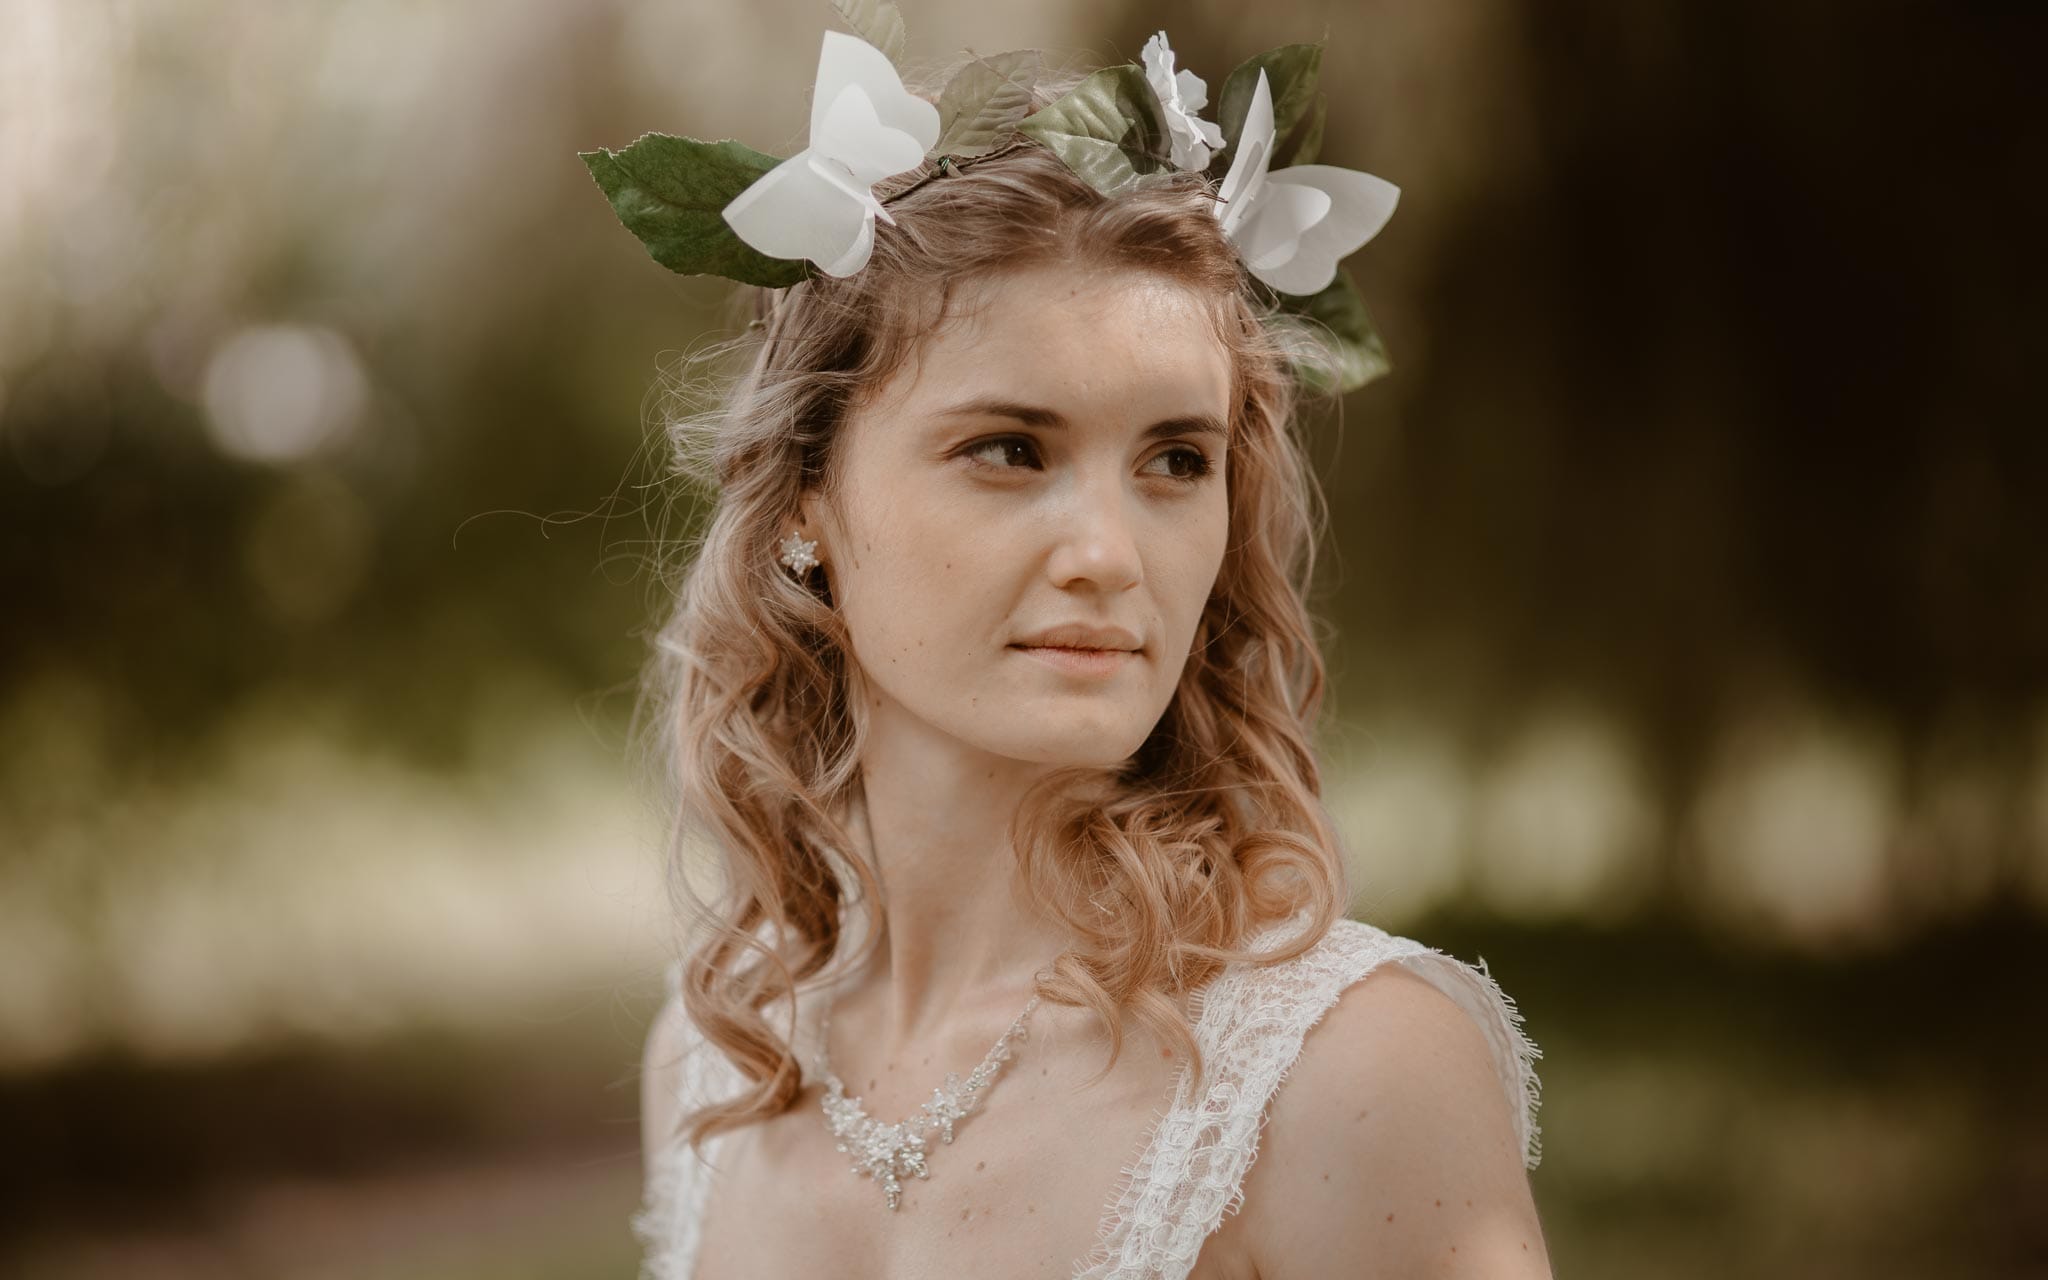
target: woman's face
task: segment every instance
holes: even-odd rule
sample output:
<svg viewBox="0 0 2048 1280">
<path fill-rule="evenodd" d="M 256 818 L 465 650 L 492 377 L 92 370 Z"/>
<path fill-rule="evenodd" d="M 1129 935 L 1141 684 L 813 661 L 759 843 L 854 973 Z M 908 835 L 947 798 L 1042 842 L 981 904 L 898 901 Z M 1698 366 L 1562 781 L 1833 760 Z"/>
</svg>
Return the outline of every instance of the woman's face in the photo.
<svg viewBox="0 0 2048 1280">
<path fill-rule="evenodd" d="M 846 423 L 838 444 L 843 489 L 837 506 L 806 498 L 805 535 L 817 538 L 836 605 L 850 630 L 867 710 L 882 723 L 935 733 L 1000 757 L 1052 765 L 1122 763 L 1141 745 L 1173 697 L 1229 536 L 1225 487 L 1231 368 L 1203 300 L 1169 279 L 1140 271 L 1105 272 L 1060 265 L 1010 273 L 982 285 Z M 1079 638 L 1044 635 L 1064 626 L 1094 630 Z"/>
</svg>

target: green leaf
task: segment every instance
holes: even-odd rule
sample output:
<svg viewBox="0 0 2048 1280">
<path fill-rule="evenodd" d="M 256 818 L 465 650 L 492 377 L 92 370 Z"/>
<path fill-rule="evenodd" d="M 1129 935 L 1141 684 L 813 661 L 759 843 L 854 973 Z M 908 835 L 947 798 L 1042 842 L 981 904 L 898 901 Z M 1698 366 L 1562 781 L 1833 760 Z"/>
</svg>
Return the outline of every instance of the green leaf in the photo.
<svg viewBox="0 0 2048 1280">
<path fill-rule="evenodd" d="M 1275 140 L 1287 140 L 1318 96 L 1317 87 L 1322 47 L 1320 43 L 1281 46 L 1249 58 L 1230 73 L 1219 95 L 1216 119 L 1227 145 L 1212 156 L 1210 171 L 1219 181 L 1226 174 L 1256 89 L 1259 70 L 1265 70 L 1273 103 Z M 1272 167 L 1281 167 L 1276 158 Z"/>
<path fill-rule="evenodd" d="M 1133 63 L 1094 72 L 1061 98 L 1029 116 L 1018 127 L 1018 132 L 1046 144 L 1072 169 L 1104 195 L 1115 195 L 1135 187 L 1144 176 L 1170 168 L 1170 148 L 1157 97 L 1146 81 L 1143 69 Z"/>
<path fill-rule="evenodd" d="M 1312 113 L 1291 136 L 1283 137 L 1277 145 L 1269 168 L 1280 168 L 1288 165 L 1313 163 L 1319 151 L 1323 136 L 1327 105 L 1324 95 L 1317 92 Z"/>
<path fill-rule="evenodd" d="M 1391 362 L 1350 274 L 1340 270 L 1337 279 L 1321 292 L 1309 297 L 1279 295 L 1283 310 L 1268 322 L 1289 353 L 1300 381 L 1314 392 L 1352 392 L 1392 370 Z"/>
<path fill-rule="evenodd" d="M 889 0 L 832 0 L 834 8 L 855 34 L 878 49 L 900 70 L 907 37 L 904 22 L 897 5 Z"/>
<path fill-rule="evenodd" d="M 979 57 L 961 67 L 947 83 L 938 100 L 942 131 L 934 152 L 962 156 L 980 155 L 991 149 L 997 136 L 1018 124 L 1029 111 L 1043 61 L 1038 50 L 1025 50 Z"/>
<path fill-rule="evenodd" d="M 721 216 L 726 205 L 781 161 L 731 140 L 711 142 L 650 132 L 618 152 L 603 149 L 579 154 L 623 224 L 644 242 L 655 261 L 680 274 L 710 274 L 767 287 L 784 287 L 798 283 L 811 274 L 805 261 L 768 257 L 742 242 Z"/>
</svg>

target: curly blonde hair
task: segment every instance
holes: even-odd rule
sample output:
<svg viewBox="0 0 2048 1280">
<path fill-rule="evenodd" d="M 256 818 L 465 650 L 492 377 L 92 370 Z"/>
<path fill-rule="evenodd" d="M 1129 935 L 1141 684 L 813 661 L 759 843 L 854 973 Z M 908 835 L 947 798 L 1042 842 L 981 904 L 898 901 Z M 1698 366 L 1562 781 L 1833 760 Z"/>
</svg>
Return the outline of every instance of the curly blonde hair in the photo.
<svg viewBox="0 0 2048 1280">
<path fill-rule="evenodd" d="M 1124 1012 L 1203 1071 L 1184 999 L 1229 963 L 1281 963 L 1311 948 L 1349 908 L 1344 863 L 1324 805 L 1313 741 L 1326 675 L 1305 600 L 1328 511 L 1296 434 L 1299 388 L 1238 258 L 1212 211 L 1215 189 L 1199 174 L 1177 171 L 1135 191 L 1106 199 L 1036 141 L 1023 140 L 934 177 L 901 174 L 877 187 L 892 212 L 863 271 L 753 294 L 757 323 L 726 349 L 747 361 L 709 407 L 670 423 L 677 468 L 717 497 L 675 586 L 675 610 L 660 632 L 646 687 L 658 704 L 659 770 L 674 802 L 669 853 L 672 905 L 700 931 L 682 961 L 681 1001 L 689 1020 L 749 1082 L 741 1096 L 700 1106 L 679 1121 L 693 1149 L 718 1133 L 783 1113 L 796 1103 L 803 1077 L 789 1040 L 767 1015 L 841 950 L 843 903 L 881 897 L 840 816 L 859 779 L 865 709 L 848 695 L 850 641 L 822 565 L 799 582 L 771 552 L 807 489 L 833 494 L 841 424 L 913 354 L 960 285 L 1051 262 L 1159 273 L 1207 300 L 1232 366 L 1227 548 L 1176 693 L 1144 744 L 1121 766 L 1060 768 L 1033 786 L 1012 822 L 1013 890 L 1045 908 L 1076 940 L 1036 985 L 1044 1001 L 1095 1010 L 1111 1033 L 1106 1075 L 1122 1051 Z M 720 901 L 702 901 L 686 874 L 693 836 L 723 872 Z M 1309 926 L 1276 951 L 1245 949 L 1257 931 L 1306 912 Z"/>
</svg>

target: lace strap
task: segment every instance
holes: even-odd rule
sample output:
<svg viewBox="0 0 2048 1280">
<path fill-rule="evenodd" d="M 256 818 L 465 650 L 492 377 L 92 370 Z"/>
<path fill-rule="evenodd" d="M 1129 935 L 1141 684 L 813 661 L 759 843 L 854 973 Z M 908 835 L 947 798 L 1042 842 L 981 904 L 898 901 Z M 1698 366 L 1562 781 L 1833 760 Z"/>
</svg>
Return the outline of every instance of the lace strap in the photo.
<svg viewBox="0 0 2048 1280">
<path fill-rule="evenodd" d="M 1206 1087 L 1197 1091 L 1184 1068 L 1173 1106 L 1159 1120 L 1118 1201 L 1104 1220 L 1098 1245 L 1075 1275 L 1093 1280 L 1185 1279 L 1205 1240 L 1242 1201 L 1244 1179 L 1256 1155 L 1268 1103 L 1300 1055 L 1307 1034 L 1344 991 L 1387 960 L 1403 961 L 1451 996 L 1481 1024 L 1510 1100 L 1528 1168 L 1537 1163 L 1535 1048 L 1520 1032 L 1520 1016 L 1488 975 L 1436 950 L 1357 921 L 1341 920 L 1315 948 L 1288 964 L 1262 969 L 1234 967 L 1217 976 L 1205 997 L 1196 1031 L 1206 1067 Z M 1254 949 L 1271 950 L 1266 943 L 1286 927 L 1265 934 Z"/>
<path fill-rule="evenodd" d="M 702 1201 L 709 1188 L 711 1169 L 706 1157 L 716 1154 L 721 1138 L 712 1139 L 702 1157 L 678 1136 L 654 1154 L 641 1203 L 630 1221 L 632 1233 L 643 1249 L 638 1280 L 689 1280 L 701 1229 Z M 687 1018 L 682 1018 L 683 1042 L 674 1095 L 678 1114 L 686 1114 L 709 1100 L 723 1059 L 708 1050 L 708 1043 Z M 668 966 L 665 989 L 669 1003 L 680 1003 L 681 960 Z"/>
<path fill-rule="evenodd" d="M 690 1280 L 698 1253 L 713 1180 L 733 1130 L 708 1138 L 701 1154 L 678 1136 L 655 1154 L 640 1206 L 631 1218 L 631 1231 L 643 1250 L 638 1280 Z M 681 1020 L 684 1042 L 676 1086 L 677 1114 L 687 1114 L 708 1103 L 735 1097 L 747 1084 L 737 1068 L 685 1017 Z M 813 1047 L 821 1004 L 816 988 L 799 993 L 800 1025 L 798 1033 L 799 1062 L 804 1061 L 806 1045 Z M 681 1003 L 682 960 L 670 964 L 666 978 L 669 1002 Z"/>
</svg>

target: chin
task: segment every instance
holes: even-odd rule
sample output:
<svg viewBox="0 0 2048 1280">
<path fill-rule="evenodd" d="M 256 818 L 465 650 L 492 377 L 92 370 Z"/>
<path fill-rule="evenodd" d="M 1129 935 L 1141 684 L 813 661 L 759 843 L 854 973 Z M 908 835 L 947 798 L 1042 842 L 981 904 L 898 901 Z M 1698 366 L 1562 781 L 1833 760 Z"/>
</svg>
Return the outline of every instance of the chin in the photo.
<svg viewBox="0 0 2048 1280">
<path fill-rule="evenodd" d="M 1097 726 L 1079 728 L 1063 733 L 1047 731 L 1048 726 L 1038 725 L 1028 736 L 1021 735 L 1000 745 L 991 744 L 989 749 L 1011 758 L 1055 767 L 1076 766 L 1114 767 L 1126 761 L 1144 742 L 1147 732 L 1119 724 L 1113 729 Z"/>
</svg>

